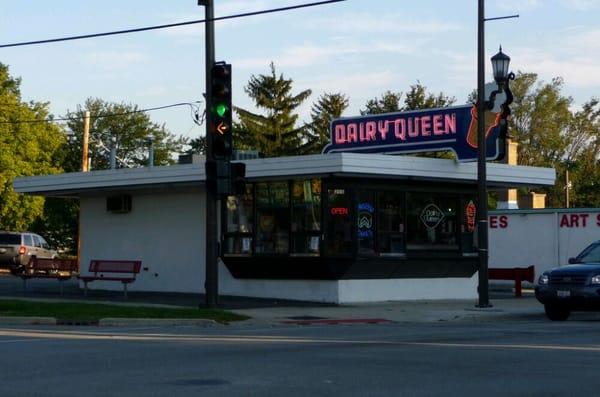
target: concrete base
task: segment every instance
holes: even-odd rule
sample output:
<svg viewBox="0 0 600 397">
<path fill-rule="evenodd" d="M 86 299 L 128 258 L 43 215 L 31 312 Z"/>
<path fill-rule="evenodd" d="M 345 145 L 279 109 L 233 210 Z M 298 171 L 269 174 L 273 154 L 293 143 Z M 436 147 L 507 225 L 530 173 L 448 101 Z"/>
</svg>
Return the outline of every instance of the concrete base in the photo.
<svg viewBox="0 0 600 397">
<path fill-rule="evenodd" d="M 341 304 L 392 301 L 425 300 L 458 299 L 477 299 L 477 274 L 470 278 L 403 279 L 349 280 L 272 280 L 250 279 L 234 279 L 224 266 L 220 266 L 220 294 L 225 295 L 296 300 Z"/>
</svg>

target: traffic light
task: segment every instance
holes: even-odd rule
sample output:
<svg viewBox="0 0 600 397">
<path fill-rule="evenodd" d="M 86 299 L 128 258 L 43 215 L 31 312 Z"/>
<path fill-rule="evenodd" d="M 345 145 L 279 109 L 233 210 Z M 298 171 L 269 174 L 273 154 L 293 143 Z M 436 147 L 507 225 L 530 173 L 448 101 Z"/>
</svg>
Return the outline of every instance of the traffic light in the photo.
<svg viewBox="0 0 600 397">
<path fill-rule="evenodd" d="M 214 161 L 208 161 L 205 163 L 206 177 L 208 188 L 215 192 L 218 196 L 223 197 L 235 195 L 242 195 L 246 193 L 246 184 L 245 175 L 246 167 L 244 163 L 232 163 L 220 160 L 216 160 Z"/>
<path fill-rule="evenodd" d="M 220 160 L 208 161 L 205 164 L 207 187 L 219 196 L 225 197 L 231 195 L 231 163 Z"/>
<path fill-rule="evenodd" d="M 231 163 L 231 195 L 242 195 L 246 193 L 246 181 L 245 179 L 246 167 L 245 163 L 235 162 L 237 163 Z"/>
<path fill-rule="evenodd" d="M 216 62 L 211 69 L 211 129 L 212 155 L 215 160 L 222 160 L 229 161 L 231 157 L 233 149 L 232 138 L 232 108 L 231 75 L 231 65 L 224 62 Z"/>
</svg>

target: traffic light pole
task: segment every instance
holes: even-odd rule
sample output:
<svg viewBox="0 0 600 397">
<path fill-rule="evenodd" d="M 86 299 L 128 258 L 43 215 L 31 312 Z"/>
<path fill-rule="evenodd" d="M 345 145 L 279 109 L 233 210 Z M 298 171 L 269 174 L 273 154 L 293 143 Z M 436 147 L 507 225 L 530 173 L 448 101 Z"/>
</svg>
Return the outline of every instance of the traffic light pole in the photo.
<svg viewBox="0 0 600 397">
<path fill-rule="evenodd" d="M 205 303 L 207 307 L 215 307 L 218 303 L 218 248 L 217 244 L 218 228 L 218 207 L 216 191 L 210 188 L 206 185 L 206 248 L 205 267 L 206 271 L 205 276 Z M 215 61 L 214 16 L 214 0 L 198 0 L 198 5 L 205 6 L 205 33 L 206 95 L 205 99 L 206 105 L 206 116 L 205 120 L 206 130 L 206 160 L 209 161 L 213 160 L 211 127 L 213 122 L 211 113 L 212 105 L 212 85 L 211 70 Z"/>
<path fill-rule="evenodd" d="M 477 134 L 478 160 L 477 184 L 478 188 L 477 224 L 478 240 L 478 256 L 479 260 L 478 277 L 478 307 L 485 308 L 490 307 L 489 299 L 488 262 L 488 213 L 487 209 L 488 201 L 486 164 L 487 158 L 485 122 L 485 67 L 484 52 L 485 54 L 484 27 L 485 17 L 484 6 L 485 0 L 478 0 L 478 35 L 477 68 L 478 96 L 477 106 L 478 126 Z"/>
</svg>

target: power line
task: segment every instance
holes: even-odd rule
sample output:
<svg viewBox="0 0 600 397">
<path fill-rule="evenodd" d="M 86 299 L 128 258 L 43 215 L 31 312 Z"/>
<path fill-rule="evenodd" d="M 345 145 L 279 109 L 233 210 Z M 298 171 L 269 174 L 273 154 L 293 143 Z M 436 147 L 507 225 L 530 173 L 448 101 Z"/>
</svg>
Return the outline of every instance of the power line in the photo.
<svg viewBox="0 0 600 397">
<path fill-rule="evenodd" d="M 91 118 L 101 118 L 114 117 L 138 113 L 141 113 L 158 110 L 181 106 L 189 106 L 198 113 L 197 104 L 202 103 L 199 101 L 194 102 L 184 102 L 167 105 L 163 106 L 141 109 L 134 110 L 126 112 L 114 113 L 101 114 L 97 115 L 92 115 Z M 74 121 L 79 120 L 84 118 L 84 116 L 78 116 L 76 117 L 56 118 L 42 119 L 22 120 L 4 121 L 0 121 L 0 124 L 14 124 L 37 123 L 53 122 L 62 121 Z"/>
<path fill-rule="evenodd" d="M 83 35 L 65 37 L 59 38 L 4 44 L 0 45 L 0 48 L 14 47 L 31 45 L 44 44 L 56 42 L 76 40 L 98 37 L 122 34 L 135 33 L 145 31 L 155 30 L 204 23 L 208 21 L 207 19 L 183 22 L 138 28 Z M 291 6 L 264 10 L 237 14 L 213 18 L 212 21 L 217 21 L 245 17 L 292 10 L 340 2 L 347 0 L 328 0 Z"/>
</svg>

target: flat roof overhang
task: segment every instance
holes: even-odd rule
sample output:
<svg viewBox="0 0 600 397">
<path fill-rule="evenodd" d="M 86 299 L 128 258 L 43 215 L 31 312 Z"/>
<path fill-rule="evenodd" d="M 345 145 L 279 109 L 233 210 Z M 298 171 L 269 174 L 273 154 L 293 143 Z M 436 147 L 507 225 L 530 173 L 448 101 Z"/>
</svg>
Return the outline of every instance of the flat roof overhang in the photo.
<svg viewBox="0 0 600 397">
<path fill-rule="evenodd" d="M 245 160 L 247 180 L 252 181 L 301 177 L 319 177 L 328 176 L 397 179 L 433 181 L 455 183 L 475 183 L 477 179 L 477 163 L 460 163 L 453 160 L 376 154 L 342 153 L 324 154 Z M 203 186 L 206 180 L 204 163 L 192 164 L 107 170 L 14 178 L 13 186 L 15 191 L 27 194 L 47 196 L 77 197 L 81 195 L 112 191 L 145 189 L 160 190 L 176 187 Z M 556 172 L 551 168 L 516 166 L 487 162 L 487 181 L 489 189 L 497 189 L 517 187 L 528 187 L 551 186 L 555 184 Z"/>
</svg>

